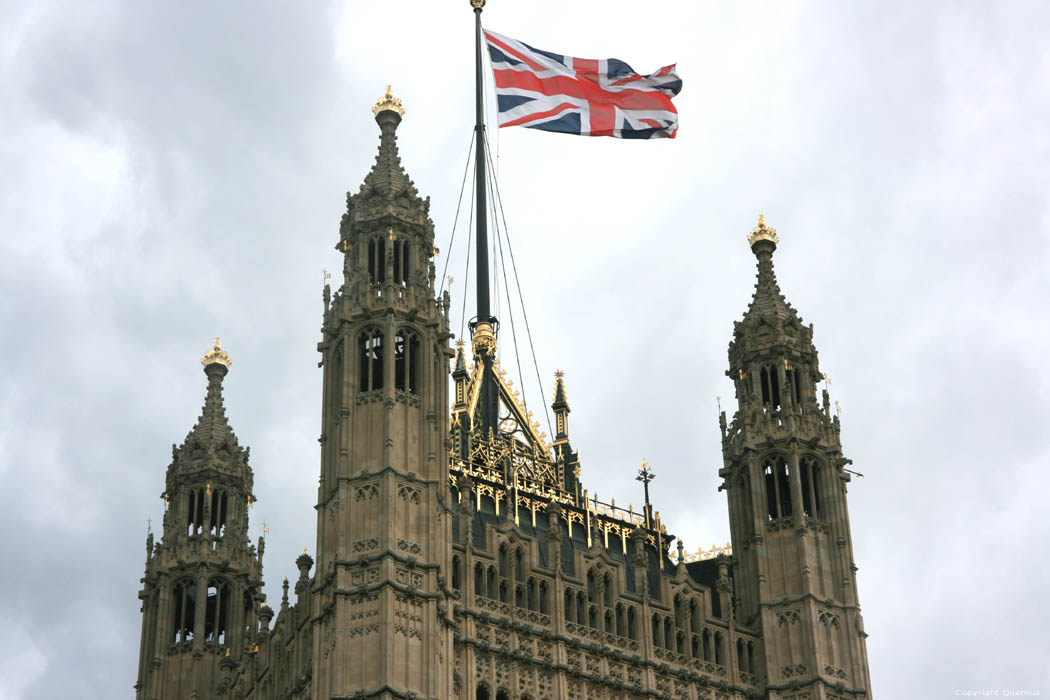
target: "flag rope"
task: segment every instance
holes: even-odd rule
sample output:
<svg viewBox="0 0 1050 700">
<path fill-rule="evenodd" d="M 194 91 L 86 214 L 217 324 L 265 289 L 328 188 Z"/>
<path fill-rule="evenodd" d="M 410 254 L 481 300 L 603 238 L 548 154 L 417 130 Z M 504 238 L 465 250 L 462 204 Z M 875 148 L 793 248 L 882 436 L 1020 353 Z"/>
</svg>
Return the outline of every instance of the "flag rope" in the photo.
<svg viewBox="0 0 1050 700">
<path fill-rule="evenodd" d="M 465 189 L 465 183 L 471 161 L 471 156 L 473 149 L 475 137 L 475 132 L 471 129 L 471 139 L 468 148 L 463 177 L 453 224 L 449 243 L 445 256 L 445 261 L 442 272 L 438 293 L 439 299 L 445 288 L 446 276 L 453 248 L 462 201 L 462 196 Z"/>
<path fill-rule="evenodd" d="M 520 281 L 508 228 L 506 223 L 505 212 L 497 179 L 493 175 L 493 188 L 495 196 L 495 203 L 503 223 L 503 233 L 507 240 L 508 248 L 512 264 L 513 273 L 521 307 L 531 354 L 535 371 L 544 412 L 550 438 L 553 440 L 555 435 L 553 431 L 539 367 L 524 301 Z M 487 148 L 483 148 L 486 157 L 491 158 Z M 522 394 L 524 403 L 524 382 L 522 382 Z M 522 379 L 521 371 L 519 365 L 519 379 Z M 508 305 L 509 303 L 509 288 L 508 290 Z M 490 167 L 491 172 L 496 168 Z M 517 345 L 515 351 L 517 355 Z"/>
</svg>

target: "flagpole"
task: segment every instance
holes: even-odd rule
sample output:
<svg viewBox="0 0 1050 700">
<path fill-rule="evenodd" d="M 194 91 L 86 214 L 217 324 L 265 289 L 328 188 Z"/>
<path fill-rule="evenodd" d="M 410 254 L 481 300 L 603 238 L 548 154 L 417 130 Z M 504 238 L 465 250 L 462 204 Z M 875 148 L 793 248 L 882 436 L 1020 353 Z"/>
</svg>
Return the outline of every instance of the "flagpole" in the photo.
<svg viewBox="0 0 1050 700">
<path fill-rule="evenodd" d="M 490 433 L 497 428 L 499 392 L 495 376 L 496 333 L 498 321 L 490 314 L 488 264 L 486 170 L 486 145 L 483 109 L 483 85 L 482 58 L 483 42 L 481 24 L 481 13 L 486 0 L 470 0 L 475 16 L 476 50 L 475 74 L 476 80 L 476 112 L 475 139 L 477 235 L 476 242 L 477 316 L 471 324 L 473 350 L 479 361 L 482 380 L 479 389 L 479 422 L 477 427 Z"/>
<path fill-rule="evenodd" d="M 483 111 L 483 92 L 481 15 L 485 0 L 469 0 L 475 14 L 476 44 L 476 137 L 475 141 L 477 145 L 475 155 L 476 162 L 477 222 L 476 230 L 477 290 L 477 323 L 491 323 L 490 310 L 488 270 L 487 214 L 487 199 L 485 162 L 486 158 L 485 129 Z"/>
</svg>

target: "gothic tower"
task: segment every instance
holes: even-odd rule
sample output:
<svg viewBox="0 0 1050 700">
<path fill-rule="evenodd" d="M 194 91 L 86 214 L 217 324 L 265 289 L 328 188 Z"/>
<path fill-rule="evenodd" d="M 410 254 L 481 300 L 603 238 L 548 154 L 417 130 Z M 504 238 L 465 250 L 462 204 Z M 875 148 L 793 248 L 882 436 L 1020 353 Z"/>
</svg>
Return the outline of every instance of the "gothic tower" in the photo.
<svg viewBox="0 0 1050 700">
<path fill-rule="evenodd" d="M 143 700 L 167 700 L 214 697 L 230 680 L 230 673 L 252 643 L 257 601 L 262 584 L 262 539 L 257 550 L 248 540 L 248 509 L 252 501 L 253 472 L 248 464 L 249 449 L 240 447 L 226 416 L 222 396 L 222 382 L 231 363 L 216 338 L 215 347 L 201 360 L 209 382 L 201 416 L 180 447 L 174 446 L 163 496 L 166 504 L 161 542 L 155 542 L 151 532 L 147 538 L 147 564 L 139 596 L 142 602 L 143 622 L 136 698 Z"/>
<path fill-rule="evenodd" d="M 736 323 L 729 349 L 729 375 L 734 381 L 738 407 L 727 429 L 725 414 L 720 414 L 724 463 L 720 475 L 728 495 L 736 589 L 736 617 L 742 624 L 759 628 L 764 639 L 765 670 L 769 698 L 797 697 L 792 691 L 803 690 L 813 700 L 870 698 L 870 683 L 863 626 L 856 591 L 856 577 L 846 500 L 846 484 L 851 480 L 841 448 L 839 419 L 831 413 L 826 389 L 818 405 L 817 384 L 822 378 L 811 332 L 780 292 L 771 259 L 779 238 L 760 216 L 759 224 L 747 238 L 758 261 L 758 276 L 753 299 L 742 321 Z"/>
<path fill-rule="evenodd" d="M 337 248 L 344 254 L 343 284 L 333 297 L 327 285 L 320 351 L 324 368 L 320 480 L 316 510 L 318 519 L 317 564 L 311 592 L 314 639 L 313 697 L 446 698 L 450 694 L 452 633 L 450 591 L 445 582 L 449 566 L 448 439 L 449 336 L 447 318 L 447 294 L 439 301 L 434 292 L 434 229 L 429 214 L 429 198 L 423 200 L 400 164 L 395 133 L 405 111 L 389 90 L 373 109 L 380 131 L 379 152 L 358 193 L 348 196 Z"/>
</svg>

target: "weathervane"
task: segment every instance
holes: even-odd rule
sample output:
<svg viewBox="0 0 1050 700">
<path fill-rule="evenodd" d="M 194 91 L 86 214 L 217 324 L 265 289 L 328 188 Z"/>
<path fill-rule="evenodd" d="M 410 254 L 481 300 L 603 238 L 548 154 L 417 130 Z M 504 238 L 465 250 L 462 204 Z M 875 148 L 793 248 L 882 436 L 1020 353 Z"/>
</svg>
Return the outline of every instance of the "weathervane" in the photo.
<svg viewBox="0 0 1050 700">
<path fill-rule="evenodd" d="M 655 479 L 655 474 L 649 468 L 648 462 L 643 460 L 636 480 L 641 481 L 644 486 L 645 503 L 644 512 L 645 524 L 646 528 L 650 528 L 651 524 L 651 507 L 649 493 L 649 483 Z"/>
</svg>

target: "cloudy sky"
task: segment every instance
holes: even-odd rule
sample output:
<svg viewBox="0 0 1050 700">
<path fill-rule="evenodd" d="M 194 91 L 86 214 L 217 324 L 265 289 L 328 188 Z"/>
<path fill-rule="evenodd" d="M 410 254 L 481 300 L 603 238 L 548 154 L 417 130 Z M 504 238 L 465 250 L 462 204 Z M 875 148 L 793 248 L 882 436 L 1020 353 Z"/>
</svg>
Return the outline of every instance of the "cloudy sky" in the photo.
<svg viewBox="0 0 1050 700">
<path fill-rule="evenodd" d="M 605 500 L 642 502 L 634 473 L 643 457 L 653 466 L 655 505 L 690 549 L 728 540 L 725 495 L 717 492 L 720 455 L 716 399 L 731 404 L 725 347 L 752 293 L 755 264 L 744 239 L 761 212 L 782 236 L 775 262 L 783 291 L 814 329 L 833 399 L 840 402 L 845 451 L 865 478 L 852 482 L 849 501 L 874 693 L 881 698 L 949 698 L 964 690 L 1050 690 L 1047 501 L 1050 484 L 1050 372 L 1047 368 L 1050 246 L 1050 5 L 1040 2 L 718 3 L 491 1 L 486 26 L 545 49 L 593 58 L 616 56 L 643 72 L 677 61 L 683 84 L 679 138 L 648 143 L 578 138 L 519 129 L 493 135 L 505 208 L 548 400 L 554 369 L 565 370 L 585 483 Z M 198 415 L 206 384 L 197 360 L 219 335 L 235 361 L 225 384 L 229 416 L 243 444 L 251 445 L 257 497 L 251 532 L 270 524 L 265 571 L 272 598 L 304 545 L 313 550 L 321 374 L 317 368 L 323 268 L 340 269 L 335 246 L 346 190 L 356 191 L 374 156 L 378 132 L 369 109 L 389 82 L 408 109 L 399 133 L 403 162 L 422 193 L 431 195 L 439 244 L 446 255 L 472 126 L 472 18 L 467 2 L 239 3 L 48 2 L 0 2 L 0 327 L 3 333 L 0 396 L 0 700 L 82 697 L 129 697 L 135 680 L 141 618 L 137 599 L 148 517 L 159 522 L 165 467 Z M 465 264 L 461 227 L 450 261 L 458 327 Z"/>
</svg>

